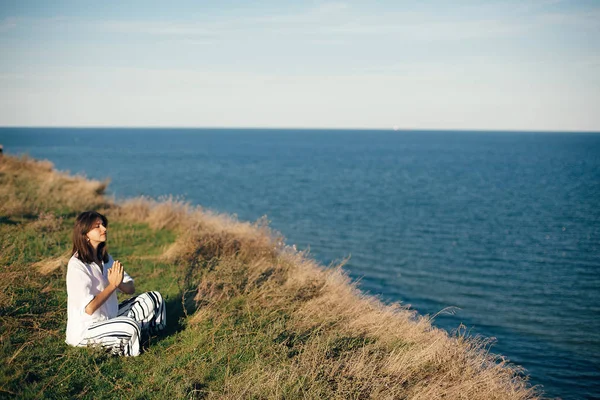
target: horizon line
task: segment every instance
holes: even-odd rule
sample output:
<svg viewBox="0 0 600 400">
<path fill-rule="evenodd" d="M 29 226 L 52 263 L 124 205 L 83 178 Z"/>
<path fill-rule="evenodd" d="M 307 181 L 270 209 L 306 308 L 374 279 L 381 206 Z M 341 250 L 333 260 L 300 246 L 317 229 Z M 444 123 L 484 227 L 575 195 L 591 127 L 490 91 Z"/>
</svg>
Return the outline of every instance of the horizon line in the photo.
<svg viewBox="0 0 600 400">
<path fill-rule="evenodd" d="M 593 133 L 600 134 L 600 130 L 579 130 L 569 129 L 565 130 L 551 129 L 508 129 L 452 128 L 448 129 L 432 128 L 379 128 L 319 127 L 257 127 L 249 126 L 245 127 L 225 126 L 145 126 L 141 125 L 137 126 L 102 126 L 96 125 L 92 126 L 86 125 L 79 126 L 39 125 L 8 125 L 4 126 L 0 125 L 0 129 L 108 129 L 130 129 L 134 130 L 143 129 L 149 129 L 158 130 L 162 129 L 185 130 L 272 130 L 295 131 L 369 131 L 392 132 L 476 132 L 507 133 Z"/>
<path fill-rule="evenodd" d="M 599 134 L 600 130 L 576 130 L 572 129 L 562 130 L 554 129 L 550 130 L 544 129 L 500 129 L 478 128 L 453 128 L 447 129 L 441 128 L 415 128 L 393 127 L 389 128 L 347 127 L 254 127 L 250 126 L 246 127 L 218 126 L 117 126 L 64 126 L 24 125 L 4 126 L 0 125 L 0 129 L 107 129 L 151 129 L 158 130 L 162 129 L 185 130 L 274 130 L 301 131 L 371 131 L 394 132 L 486 132 L 509 133 L 594 133 Z"/>
</svg>

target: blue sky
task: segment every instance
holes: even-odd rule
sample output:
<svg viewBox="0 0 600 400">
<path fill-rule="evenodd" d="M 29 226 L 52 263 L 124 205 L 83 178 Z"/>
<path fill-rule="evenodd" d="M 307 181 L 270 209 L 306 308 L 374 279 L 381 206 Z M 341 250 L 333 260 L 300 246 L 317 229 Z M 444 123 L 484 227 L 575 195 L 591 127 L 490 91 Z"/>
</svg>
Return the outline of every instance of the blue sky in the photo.
<svg viewBox="0 0 600 400">
<path fill-rule="evenodd" d="M 600 1 L 533 0 L 529 1 L 471 1 L 287 2 L 103 1 L 0 1 L 0 126 L 170 126 L 193 127 L 268 127 L 543 130 L 600 130 Z"/>
</svg>

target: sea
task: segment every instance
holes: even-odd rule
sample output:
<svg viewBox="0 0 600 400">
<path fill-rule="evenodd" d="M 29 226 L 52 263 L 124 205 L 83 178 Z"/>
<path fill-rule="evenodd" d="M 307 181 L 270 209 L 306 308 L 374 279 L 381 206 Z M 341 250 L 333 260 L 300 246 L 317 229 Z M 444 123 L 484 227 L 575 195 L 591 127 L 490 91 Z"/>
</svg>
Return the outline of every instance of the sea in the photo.
<svg viewBox="0 0 600 400">
<path fill-rule="evenodd" d="M 453 333 L 458 331 L 495 340 L 491 350 L 524 367 L 532 382 L 547 396 L 568 399 L 600 399 L 600 133 L 550 132 L 242 129 L 0 128 L 0 141 L 6 153 L 50 160 L 57 169 L 97 179 L 110 179 L 109 192 L 119 200 L 142 195 L 157 198 L 172 195 L 209 210 L 236 215 L 240 220 L 254 221 L 266 215 L 272 228 L 326 267 L 341 264 L 360 289 L 388 303 L 399 302 L 434 318 L 434 325 Z"/>
</svg>

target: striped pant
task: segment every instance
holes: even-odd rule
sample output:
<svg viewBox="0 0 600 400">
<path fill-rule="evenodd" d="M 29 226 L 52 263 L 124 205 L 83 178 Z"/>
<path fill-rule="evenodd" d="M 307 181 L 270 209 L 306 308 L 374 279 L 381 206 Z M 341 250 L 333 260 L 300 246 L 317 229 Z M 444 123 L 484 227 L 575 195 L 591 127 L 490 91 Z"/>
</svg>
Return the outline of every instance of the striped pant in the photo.
<svg viewBox="0 0 600 400">
<path fill-rule="evenodd" d="M 114 354 L 128 356 L 137 356 L 140 352 L 140 341 L 141 331 L 147 331 L 153 334 L 165 328 L 166 324 L 166 313 L 164 300 L 158 291 L 144 293 L 129 299 L 119 304 L 118 316 L 111 319 L 94 323 L 87 330 L 83 340 L 78 346 L 99 345 L 108 349 Z"/>
</svg>

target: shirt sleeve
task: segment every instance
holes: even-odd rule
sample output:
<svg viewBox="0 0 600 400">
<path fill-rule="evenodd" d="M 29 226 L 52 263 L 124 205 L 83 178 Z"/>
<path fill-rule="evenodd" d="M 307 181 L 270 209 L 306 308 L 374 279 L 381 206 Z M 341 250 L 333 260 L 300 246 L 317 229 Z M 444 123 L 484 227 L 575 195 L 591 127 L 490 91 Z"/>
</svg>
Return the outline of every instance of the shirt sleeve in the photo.
<svg viewBox="0 0 600 400">
<path fill-rule="evenodd" d="M 70 260 L 68 265 L 66 282 L 67 284 L 67 294 L 73 301 L 80 315 L 88 315 L 85 311 L 86 306 L 96 297 L 91 293 L 92 285 L 92 281 L 88 272 L 84 270 L 82 263 L 78 260 L 74 260 Z"/>
<path fill-rule="evenodd" d="M 134 282 L 134 280 L 128 273 L 124 271 L 123 283 Z"/>
</svg>

